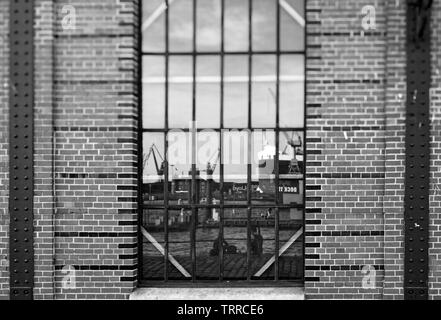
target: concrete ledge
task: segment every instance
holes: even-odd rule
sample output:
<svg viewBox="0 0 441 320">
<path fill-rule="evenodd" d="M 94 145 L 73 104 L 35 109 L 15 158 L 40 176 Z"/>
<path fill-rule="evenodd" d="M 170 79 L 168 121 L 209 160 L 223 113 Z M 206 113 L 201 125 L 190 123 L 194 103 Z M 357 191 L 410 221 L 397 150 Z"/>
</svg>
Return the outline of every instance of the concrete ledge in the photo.
<svg viewBox="0 0 441 320">
<path fill-rule="evenodd" d="M 253 287 L 241 288 L 237 287 L 231 288 L 219 288 L 138 288 L 130 296 L 130 300 L 304 300 L 304 289 L 299 287 L 283 287 L 279 288 L 271 287 Z"/>
</svg>

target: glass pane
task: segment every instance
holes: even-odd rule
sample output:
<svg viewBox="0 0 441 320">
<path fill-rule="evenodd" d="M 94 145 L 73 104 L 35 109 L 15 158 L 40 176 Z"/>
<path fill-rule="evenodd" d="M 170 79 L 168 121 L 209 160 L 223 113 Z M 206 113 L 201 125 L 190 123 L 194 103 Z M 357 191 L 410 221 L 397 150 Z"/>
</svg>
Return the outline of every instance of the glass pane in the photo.
<svg viewBox="0 0 441 320">
<path fill-rule="evenodd" d="M 151 280 L 164 280 L 164 269 L 165 265 L 164 260 L 165 245 L 164 228 L 164 219 L 165 215 L 163 209 L 143 209 L 143 231 L 142 229 L 143 236 L 143 276 Z"/>
<path fill-rule="evenodd" d="M 304 141 L 304 137 L 303 132 L 287 131 L 282 131 L 279 135 L 279 146 L 280 150 L 279 163 L 280 183 L 285 179 L 288 180 L 303 180 L 304 160 L 303 147 Z M 301 192 L 302 189 L 298 189 L 295 193 Z"/>
<path fill-rule="evenodd" d="M 220 200 L 220 187 L 219 189 L 220 177 L 219 173 L 220 169 L 219 163 L 220 161 L 219 139 L 220 141 L 219 132 L 208 131 L 198 132 L 197 161 L 197 180 L 199 193 L 197 197 L 199 204 L 205 205 L 203 204 L 214 205 L 219 204 Z M 212 211 L 206 210 L 206 217 L 202 221 L 202 223 L 213 223 Z"/>
<path fill-rule="evenodd" d="M 221 1 L 217 0 L 203 0 L 201 1 L 197 1 L 197 50 L 200 51 L 220 51 L 221 33 Z"/>
<path fill-rule="evenodd" d="M 197 258 L 196 269 L 197 279 L 202 280 L 215 280 L 219 279 L 219 253 L 220 249 L 219 242 L 219 222 L 212 219 L 213 216 L 218 216 L 219 210 L 217 209 L 200 209 L 198 215 L 198 221 L 196 235 L 196 260 Z"/>
<path fill-rule="evenodd" d="M 249 27 L 248 24 L 248 0 L 225 0 L 225 20 L 224 24 L 225 32 L 225 41 L 224 45 L 226 51 L 244 51 L 248 50 Z"/>
<path fill-rule="evenodd" d="M 181 210 L 170 210 L 169 215 L 169 252 L 170 256 L 168 265 L 169 275 L 169 280 L 187 280 L 191 279 L 191 259 L 190 250 L 191 246 L 190 243 L 191 221 L 191 210 L 179 209 Z"/>
<path fill-rule="evenodd" d="M 170 51 L 175 52 L 188 52 L 193 50 L 193 0 L 169 0 L 169 31 Z"/>
<path fill-rule="evenodd" d="M 222 159 L 224 166 L 224 194 L 225 204 L 230 205 L 242 204 L 242 205 L 247 203 L 247 191 L 248 155 L 248 145 L 249 133 L 245 130 L 240 131 L 236 130 L 233 130 L 224 132 L 223 145 L 223 159 Z M 232 210 L 233 218 L 236 211 Z"/>
<path fill-rule="evenodd" d="M 280 66 L 280 127 L 300 128 L 304 126 L 304 111 L 305 107 L 304 88 L 304 55 L 281 55 Z"/>
<path fill-rule="evenodd" d="M 276 152 L 275 147 L 275 134 L 274 130 L 254 130 L 252 139 L 253 147 L 252 176 L 253 185 L 252 196 L 252 203 L 255 204 L 263 205 L 267 204 L 274 205 L 275 199 L 275 156 Z"/>
<path fill-rule="evenodd" d="M 294 0 L 282 0 L 280 2 L 281 6 L 280 10 L 281 10 L 280 20 L 281 26 L 280 32 L 281 34 L 281 50 L 291 50 L 295 51 L 304 50 L 304 27 L 301 25 L 305 23 L 304 18 L 304 1 Z"/>
<path fill-rule="evenodd" d="M 143 138 L 143 203 L 153 205 L 164 205 L 164 133 L 144 133 Z"/>
<path fill-rule="evenodd" d="M 255 55 L 253 58 L 253 67 L 252 72 L 253 76 L 252 81 L 252 125 L 256 128 L 260 127 L 264 128 L 271 127 L 275 127 L 276 115 L 276 55 Z"/>
<path fill-rule="evenodd" d="M 303 234 L 301 229 L 303 222 L 303 210 L 293 208 L 289 209 L 280 209 L 279 214 L 279 251 L 280 255 L 279 260 L 279 280 L 293 280 L 297 279 L 299 280 L 303 278 Z"/>
<path fill-rule="evenodd" d="M 227 280 L 245 280 L 247 277 L 247 209 L 226 209 L 229 213 L 226 212 L 225 216 L 224 231 L 224 241 L 223 245 L 224 255 L 224 278 Z"/>
<path fill-rule="evenodd" d="M 251 229 L 251 242 L 250 246 L 251 254 L 251 274 L 253 280 L 274 280 L 274 263 L 269 263 L 275 254 L 275 243 L 274 212 L 274 208 L 260 208 L 252 210 Z"/>
<path fill-rule="evenodd" d="M 168 137 L 168 145 L 169 179 L 171 186 L 171 190 L 169 200 L 170 205 L 186 205 L 190 204 L 191 182 L 192 177 L 191 174 L 192 161 L 191 144 L 192 146 L 191 135 L 189 132 L 185 132 L 178 130 L 169 132 Z"/>
<path fill-rule="evenodd" d="M 196 100 L 196 112 L 197 128 L 220 128 L 220 57 L 202 56 L 197 57 L 197 77 Z"/>
<path fill-rule="evenodd" d="M 189 128 L 192 119 L 193 101 L 193 76 L 192 72 L 193 60 L 192 56 L 171 56 L 170 59 L 169 93 L 169 128 Z"/>
<path fill-rule="evenodd" d="M 142 80 L 143 84 L 143 128 L 163 128 L 165 124 L 165 61 L 164 57 L 148 56 L 143 56 L 143 76 Z"/>
<path fill-rule="evenodd" d="M 142 26 L 143 36 L 142 44 L 144 52 L 165 52 L 165 9 L 164 0 L 149 0 L 147 1 L 143 1 L 143 22 Z"/>
<path fill-rule="evenodd" d="M 253 44 L 253 50 L 276 50 L 276 10 L 277 0 L 253 0 L 253 10 L 252 15 L 253 27 L 253 38 L 252 36 Z"/>
<path fill-rule="evenodd" d="M 248 127 L 248 57 L 245 55 L 225 55 L 224 101 L 224 126 L 228 128 L 239 128 Z"/>
</svg>

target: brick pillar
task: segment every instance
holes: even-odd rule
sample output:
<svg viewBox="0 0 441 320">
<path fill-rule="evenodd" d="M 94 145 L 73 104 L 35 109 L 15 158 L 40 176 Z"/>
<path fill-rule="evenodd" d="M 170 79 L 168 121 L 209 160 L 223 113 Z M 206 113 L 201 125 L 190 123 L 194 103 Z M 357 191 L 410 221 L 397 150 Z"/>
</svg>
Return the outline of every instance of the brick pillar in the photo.
<svg viewBox="0 0 441 320">
<path fill-rule="evenodd" d="M 306 219 L 306 255 L 305 292 L 307 299 L 338 298 L 378 299 L 382 297 L 382 283 L 384 272 L 383 231 L 383 203 L 385 172 L 385 121 L 384 117 L 385 99 L 385 47 L 386 41 L 385 6 L 384 1 L 320 0 L 307 1 L 307 136 Z M 362 25 L 363 6 L 373 5 L 375 9 L 376 24 L 374 29 L 365 31 Z M 364 270 L 375 273 L 375 288 L 363 286 Z"/>
<path fill-rule="evenodd" d="M 405 131 L 406 89 L 406 1 L 398 2 L 389 0 L 387 4 L 387 42 L 386 71 L 387 75 L 386 96 L 386 156 L 385 165 L 386 169 L 384 207 L 385 216 L 384 225 L 385 235 L 384 239 L 385 253 L 384 299 L 403 299 L 404 237 L 404 222 L 403 218 L 404 212 L 404 185 L 405 163 L 405 147 L 404 143 Z"/>
<path fill-rule="evenodd" d="M 35 278 L 34 299 L 54 299 L 54 249 L 55 220 L 53 165 L 53 112 L 55 104 L 55 94 L 53 86 L 54 76 L 54 64 L 55 58 L 53 54 L 55 42 L 54 38 L 55 18 L 54 0 L 37 0 L 35 4 L 35 39 L 34 43 L 35 51 L 35 112 L 34 135 L 35 153 L 34 168 L 35 172 L 34 179 L 34 218 Z"/>
</svg>

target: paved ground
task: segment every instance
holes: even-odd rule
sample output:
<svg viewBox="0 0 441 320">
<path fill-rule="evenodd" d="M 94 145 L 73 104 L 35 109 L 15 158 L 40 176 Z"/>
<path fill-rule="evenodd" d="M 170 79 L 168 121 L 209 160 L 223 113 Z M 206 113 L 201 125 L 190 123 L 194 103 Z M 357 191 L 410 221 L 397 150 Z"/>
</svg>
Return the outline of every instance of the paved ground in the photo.
<svg viewBox="0 0 441 320">
<path fill-rule="evenodd" d="M 225 256 L 224 271 L 225 279 L 238 280 L 242 280 L 246 279 L 246 254 L 232 254 Z M 219 265 L 218 257 L 205 256 L 197 258 L 196 269 L 197 278 L 200 280 L 214 280 L 218 279 Z M 302 261 L 301 257 L 290 256 L 280 258 L 279 263 L 279 277 L 282 279 L 297 279 L 302 277 Z M 159 256 L 155 257 L 144 257 L 143 273 L 145 279 L 163 280 L 164 275 L 164 262 L 163 257 Z M 271 257 L 271 255 L 262 255 L 261 257 L 253 256 L 251 269 L 254 275 Z M 169 276 L 170 280 L 177 279 L 182 280 L 186 278 L 169 262 Z M 175 258 L 191 275 L 191 261 L 190 257 L 183 257 L 175 256 Z M 257 280 L 270 280 L 274 278 L 274 267 L 272 266 L 259 278 L 254 278 Z"/>
<path fill-rule="evenodd" d="M 267 301 L 278 300 L 304 300 L 304 289 L 301 287 L 255 287 L 251 288 L 247 287 L 235 287 L 225 288 L 221 287 L 211 288 L 185 288 L 181 287 L 177 288 L 163 287 L 154 288 L 153 286 L 148 288 L 138 288 L 131 294 L 130 299 L 135 300 L 194 300 L 221 300 L 225 301 L 244 300 L 263 300 Z"/>
</svg>

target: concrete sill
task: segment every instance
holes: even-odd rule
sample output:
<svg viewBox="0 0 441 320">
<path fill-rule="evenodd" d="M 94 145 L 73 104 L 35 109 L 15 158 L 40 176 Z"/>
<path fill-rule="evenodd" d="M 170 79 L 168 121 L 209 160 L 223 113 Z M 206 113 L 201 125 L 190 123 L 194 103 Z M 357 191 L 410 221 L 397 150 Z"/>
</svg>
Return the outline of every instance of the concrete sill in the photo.
<svg viewBox="0 0 441 320">
<path fill-rule="evenodd" d="M 304 289 L 299 287 L 253 287 L 243 288 L 239 287 L 227 288 L 157 288 L 137 288 L 130 296 L 130 300 L 229 300 L 227 301 L 236 300 L 304 300 Z"/>
</svg>

